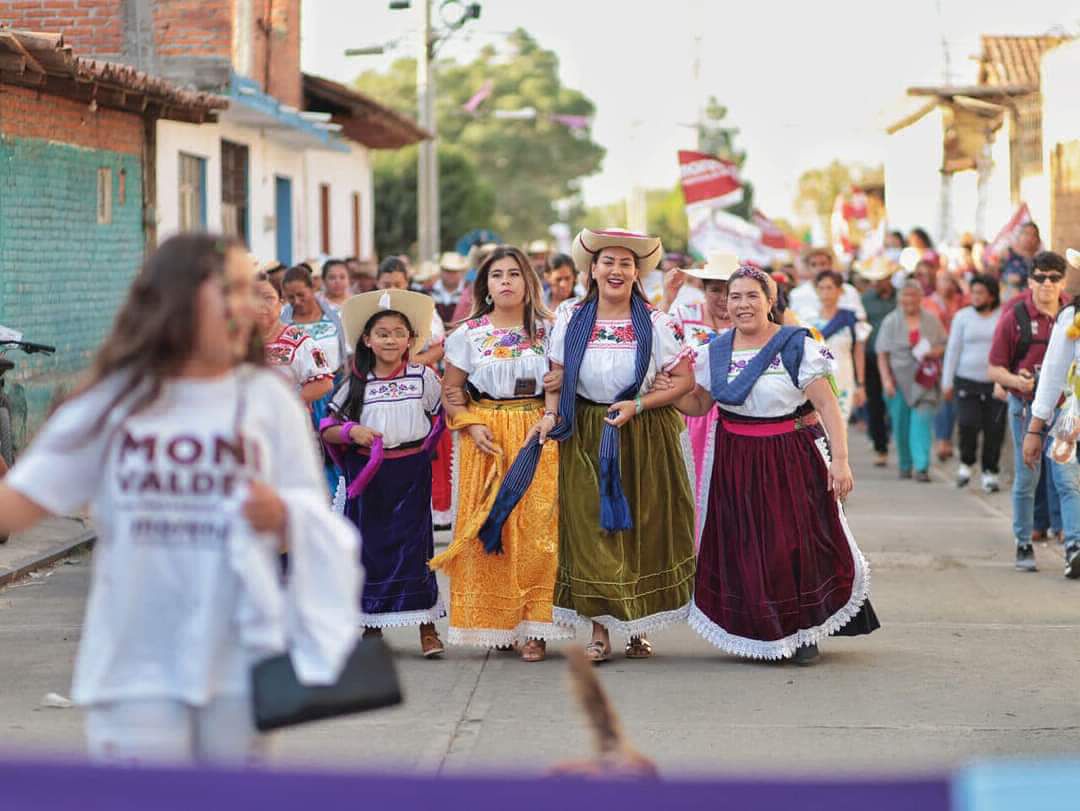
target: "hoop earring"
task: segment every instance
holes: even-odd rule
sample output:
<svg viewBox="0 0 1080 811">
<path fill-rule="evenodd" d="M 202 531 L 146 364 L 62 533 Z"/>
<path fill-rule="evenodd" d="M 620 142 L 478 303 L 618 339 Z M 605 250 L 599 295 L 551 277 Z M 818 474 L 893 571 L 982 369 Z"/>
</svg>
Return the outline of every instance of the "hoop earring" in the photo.
<svg viewBox="0 0 1080 811">
<path fill-rule="evenodd" d="M 492 296 L 489 294 L 485 297 L 485 301 L 486 305 L 490 306 L 493 304 L 493 300 Z"/>
</svg>

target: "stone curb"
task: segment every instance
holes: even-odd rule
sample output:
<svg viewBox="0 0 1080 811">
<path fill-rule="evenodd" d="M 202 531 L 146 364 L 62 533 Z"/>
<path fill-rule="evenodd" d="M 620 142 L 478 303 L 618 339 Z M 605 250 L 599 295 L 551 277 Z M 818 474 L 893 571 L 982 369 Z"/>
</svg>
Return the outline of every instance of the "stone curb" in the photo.
<svg viewBox="0 0 1080 811">
<path fill-rule="evenodd" d="M 85 529 L 80 533 L 61 543 L 49 551 L 28 560 L 11 569 L 0 569 L 0 589 L 12 582 L 33 572 L 46 567 L 77 552 L 91 548 L 96 540 L 96 529 Z"/>
</svg>

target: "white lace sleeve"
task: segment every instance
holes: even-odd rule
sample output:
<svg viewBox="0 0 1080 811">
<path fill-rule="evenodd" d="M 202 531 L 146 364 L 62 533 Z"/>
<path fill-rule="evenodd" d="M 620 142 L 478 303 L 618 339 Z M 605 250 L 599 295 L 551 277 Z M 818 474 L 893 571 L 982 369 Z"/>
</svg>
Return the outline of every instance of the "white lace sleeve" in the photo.
<svg viewBox="0 0 1080 811">
<path fill-rule="evenodd" d="M 835 361 L 833 356 L 826 345 L 808 337 L 804 339 L 804 353 L 799 372 L 799 388 L 803 390 L 814 381 L 835 372 Z"/>
</svg>

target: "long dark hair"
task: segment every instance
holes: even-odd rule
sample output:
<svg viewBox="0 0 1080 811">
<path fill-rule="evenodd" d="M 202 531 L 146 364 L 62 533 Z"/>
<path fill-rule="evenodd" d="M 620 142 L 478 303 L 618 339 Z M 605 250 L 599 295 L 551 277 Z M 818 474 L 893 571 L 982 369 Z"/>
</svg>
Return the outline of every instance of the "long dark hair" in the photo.
<svg viewBox="0 0 1080 811">
<path fill-rule="evenodd" d="M 416 337 L 416 333 L 407 316 L 399 311 L 389 309 L 380 311 L 371 316 L 365 324 L 361 336 L 357 339 L 352 369 L 348 380 L 349 390 L 348 395 L 341 409 L 341 415 L 350 421 L 360 421 L 363 409 L 368 377 L 374 368 L 376 360 L 373 350 L 365 344 L 364 338 L 369 336 L 376 325 L 380 320 L 390 317 L 397 317 L 407 326 L 411 339 Z"/>
<path fill-rule="evenodd" d="M 544 304 L 540 280 L 538 275 L 523 252 L 514 246 L 501 245 L 489 254 L 480 267 L 473 285 L 473 310 L 467 320 L 472 320 L 490 314 L 494 309 L 494 302 L 489 300 L 488 276 L 492 265 L 498 260 L 509 257 L 513 258 L 517 264 L 525 282 L 525 296 L 523 310 L 523 326 L 530 340 L 536 340 L 537 320 L 549 320 L 553 317 Z"/>
<path fill-rule="evenodd" d="M 194 352 L 198 325 L 197 301 L 199 289 L 209 278 L 224 278 L 226 258 L 230 250 L 244 250 L 242 243 L 234 238 L 202 233 L 183 233 L 167 239 L 145 261 L 116 316 L 110 333 L 97 352 L 87 377 L 72 395 L 77 396 L 117 373 L 127 374 L 126 382 L 95 421 L 91 434 L 101 430 L 111 412 L 128 396 L 131 400 L 125 416 L 130 417 L 149 407 L 159 398 L 166 380 L 177 375 Z M 252 337 L 242 362 L 259 365 L 265 362 L 261 338 L 254 329 Z"/>
</svg>

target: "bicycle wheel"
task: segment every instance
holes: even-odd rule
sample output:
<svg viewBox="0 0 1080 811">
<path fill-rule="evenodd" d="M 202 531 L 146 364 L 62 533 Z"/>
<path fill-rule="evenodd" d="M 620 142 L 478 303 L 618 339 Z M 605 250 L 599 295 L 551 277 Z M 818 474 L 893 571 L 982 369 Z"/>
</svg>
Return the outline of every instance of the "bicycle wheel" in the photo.
<svg viewBox="0 0 1080 811">
<path fill-rule="evenodd" d="M 10 468 L 14 463 L 14 451 L 13 436 L 11 422 L 11 416 L 6 401 L 0 403 L 0 454 Z"/>
</svg>

